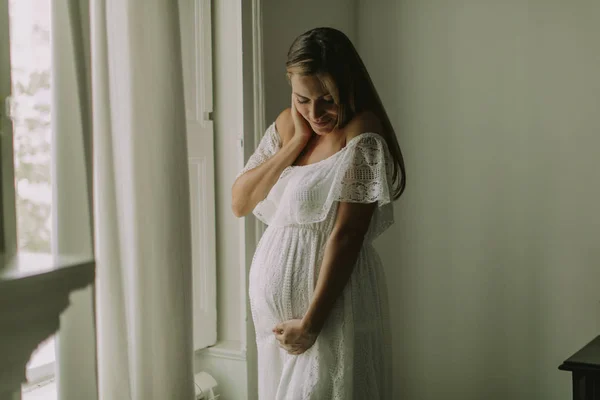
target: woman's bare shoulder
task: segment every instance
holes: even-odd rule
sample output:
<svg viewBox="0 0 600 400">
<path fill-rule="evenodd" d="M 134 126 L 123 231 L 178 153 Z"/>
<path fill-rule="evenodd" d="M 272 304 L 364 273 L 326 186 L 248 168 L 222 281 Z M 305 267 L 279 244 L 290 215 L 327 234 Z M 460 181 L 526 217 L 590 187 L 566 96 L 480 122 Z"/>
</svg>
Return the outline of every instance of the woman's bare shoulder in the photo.
<svg viewBox="0 0 600 400">
<path fill-rule="evenodd" d="M 275 122 L 276 126 L 276 129 L 279 134 L 282 144 L 286 143 L 293 137 L 294 133 L 294 124 L 291 113 L 291 108 L 287 108 L 280 113 Z"/>
<path fill-rule="evenodd" d="M 374 112 L 370 111 L 364 111 L 352 117 L 352 119 L 344 128 L 346 138 L 346 142 L 359 135 L 362 133 L 369 132 L 378 134 L 382 134 L 382 125 L 380 120 Z"/>
</svg>

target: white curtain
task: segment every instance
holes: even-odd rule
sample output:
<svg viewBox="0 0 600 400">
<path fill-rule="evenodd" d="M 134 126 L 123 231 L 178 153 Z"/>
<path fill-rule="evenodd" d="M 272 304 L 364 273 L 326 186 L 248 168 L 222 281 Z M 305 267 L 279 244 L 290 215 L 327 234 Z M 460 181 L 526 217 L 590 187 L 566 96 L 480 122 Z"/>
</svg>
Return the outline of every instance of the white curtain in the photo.
<svg viewBox="0 0 600 400">
<path fill-rule="evenodd" d="M 53 112 L 68 119 L 75 115 L 79 122 L 78 155 L 87 154 L 88 170 L 93 170 L 93 186 L 87 185 L 87 193 L 93 193 L 87 200 L 93 204 L 94 245 L 96 262 L 96 316 L 98 397 L 102 400 L 192 399 L 194 391 L 192 358 L 191 251 L 189 196 L 183 86 L 177 2 L 160 0 L 89 0 L 89 15 L 84 1 L 62 0 L 66 6 L 56 6 L 54 11 L 60 14 L 53 21 L 69 22 L 70 38 L 61 37 L 62 55 L 73 59 L 74 70 L 81 73 L 69 76 L 69 68 L 57 72 L 64 87 L 75 84 L 76 105 L 71 98 L 57 98 Z M 76 347 L 61 338 L 74 335 L 77 324 L 85 319 L 82 314 L 72 316 L 70 333 L 60 329 L 59 356 L 71 354 L 72 364 L 66 366 L 60 358 L 59 389 L 61 400 L 93 399 L 83 392 L 66 388 L 79 384 L 71 378 L 77 375 Z M 70 140 L 56 140 L 57 172 L 63 174 L 75 156 Z M 61 226 L 70 217 L 64 212 L 55 214 L 56 235 L 65 243 L 75 238 L 61 233 Z M 56 137 L 69 134 L 58 129 Z M 87 201 L 80 196 L 77 201 Z"/>
<path fill-rule="evenodd" d="M 93 258 L 93 246 L 91 212 L 91 155 L 91 142 L 89 58 L 89 18 L 84 18 L 89 14 L 86 2 L 55 0 L 52 4 L 51 42 L 52 50 L 52 180 L 53 192 L 52 211 L 53 225 L 52 252 L 56 255 L 81 255 Z M 56 343 L 58 390 L 58 399 L 86 399 L 95 400 L 97 396 L 96 375 L 96 341 L 94 329 L 93 301 L 94 295 L 90 287 L 70 295 L 71 306 L 61 315 L 60 328 Z"/>
</svg>

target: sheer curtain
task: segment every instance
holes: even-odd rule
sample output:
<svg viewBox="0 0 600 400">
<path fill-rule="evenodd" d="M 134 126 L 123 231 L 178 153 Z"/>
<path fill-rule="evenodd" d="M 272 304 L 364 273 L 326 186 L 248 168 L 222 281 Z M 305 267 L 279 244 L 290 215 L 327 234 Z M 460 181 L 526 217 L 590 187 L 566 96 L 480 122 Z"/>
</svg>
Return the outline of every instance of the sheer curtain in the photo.
<svg viewBox="0 0 600 400">
<path fill-rule="evenodd" d="M 192 358 L 191 253 L 189 196 L 183 86 L 177 2 L 157 0 L 94 0 L 84 1 L 55 1 L 53 23 L 64 24 L 54 38 L 55 56 L 63 57 L 56 64 L 56 89 L 54 113 L 64 125 L 55 127 L 56 191 L 69 179 L 79 179 L 84 190 L 58 199 L 61 204 L 54 215 L 59 253 L 85 250 L 85 232 L 75 235 L 69 224 L 73 217 L 86 219 L 85 210 L 93 209 L 93 239 L 88 235 L 87 243 L 94 243 L 97 272 L 95 300 L 97 351 L 97 371 L 81 363 L 81 354 L 94 358 L 89 352 L 90 340 L 78 340 L 78 329 L 91 321 L 91 295 L 81 300 L 81 311 L 65 314 L 58 338 L 59 400 L 93 399 L 95 379 L 88 378 L 97 372 L 98 398 L 109 400 L 132 399 L 192 399 L 194 391 Z M 83 211 L 69 214 L 69 202 L 80 204 Z M 73 171 L 73 165 L 86 166 L 87 174 Z"/>
</svg>

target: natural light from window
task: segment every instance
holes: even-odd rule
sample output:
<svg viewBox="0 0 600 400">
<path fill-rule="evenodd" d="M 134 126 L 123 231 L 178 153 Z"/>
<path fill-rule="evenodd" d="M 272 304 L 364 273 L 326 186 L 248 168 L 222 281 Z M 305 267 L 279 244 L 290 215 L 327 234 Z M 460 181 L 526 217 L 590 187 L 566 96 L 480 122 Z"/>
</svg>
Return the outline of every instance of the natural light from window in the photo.
<svg viewBox="0 0 600 400">
<path fill-rule="evenodd" d="M 50 177 L 51 115 L 50 71 L 51 65 L 50 30 L 50 0 L 9 0 L 11 65 L 12 85 L 16 199 L 18 246 L 19 250 L 38 254 L 42 257 L 50 253 L 51 225 L 51 203 L 52 197 Z M 27 367 L 28 379 L 35 381 L 46 380 L 54 375 L 54 340 L 52 336 L 37 349 Z M 31 391 L 31 388 L 24 388 L 23 400 L 49 400 L 57 397 L 45 390 Z"/>
</svg>

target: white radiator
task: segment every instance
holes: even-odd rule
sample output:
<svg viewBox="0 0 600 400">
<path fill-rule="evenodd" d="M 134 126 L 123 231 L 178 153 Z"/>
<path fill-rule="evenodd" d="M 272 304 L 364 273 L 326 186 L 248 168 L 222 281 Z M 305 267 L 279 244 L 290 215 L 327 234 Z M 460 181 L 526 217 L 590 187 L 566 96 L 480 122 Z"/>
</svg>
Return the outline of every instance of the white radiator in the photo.
<svg viewBox="0 0 600 400">
<path fill-rule="evenodd" d="M 220 395 L 216 393 L 217 383 L 215 379 L 209 374 L 203 371 L 195 375 L 194 379 L 195 385 L 196 400 L 214 400 L 219 399 Z"/>
</svg>

